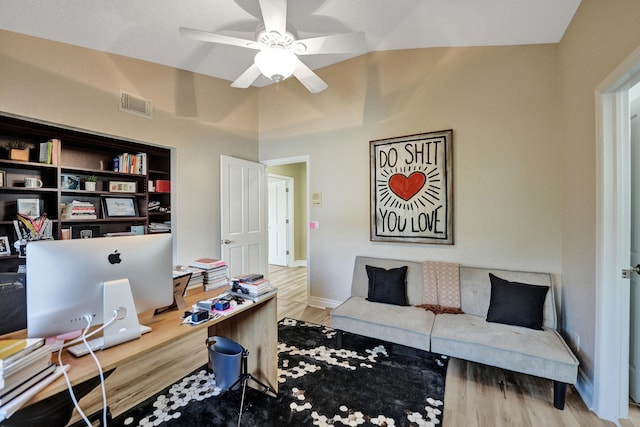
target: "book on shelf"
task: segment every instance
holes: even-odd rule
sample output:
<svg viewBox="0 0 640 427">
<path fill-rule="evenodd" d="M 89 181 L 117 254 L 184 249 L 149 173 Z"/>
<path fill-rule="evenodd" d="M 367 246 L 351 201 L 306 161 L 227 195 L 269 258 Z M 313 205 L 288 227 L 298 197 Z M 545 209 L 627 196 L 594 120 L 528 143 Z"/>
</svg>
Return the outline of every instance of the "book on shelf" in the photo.
<svg viewBox="0 0 640 427">
<path fill-rule="evenodd" d="M 58 366 L 52 363 L 47 367 L 43 370 L 37 373 L 23 382 L 19 385 L 12 389 L 0 392 L 0 406 L 4 405 L 4 404 L 30 389 L 35 385 L 42 381 L 52 374 Z"/>
<path fill-rule="evenodd" d="M 58 165 L 57 155 L 59 151 L 60 141 L 59 139 L 51 139 L 39 144 L 39 163 L 50 164 Z"/>
<path fill-rule="evenodd" d="M 116 172 L 133 174 L 146 175 L 147 171 L 147 153 L 141 153 L 135 154 L 127 153 L 123 153 L 113 158 L 113 171 Z"/>
<path fill-rule="evenodd" d="M 89 219 L 97 219 L 96 209 L 94 204 L 90 202 L 79 201 L 74 199 L 72 202 L 67 204 L 63 206 L 62 213 L 62 220 Z"/>
<path fill-rule="evenodd" d="M 39 144 L 39 163 L 50 164 L 52 163 L 52 144 L 51 140 Z"/>
<path fill-rule="evenodd" d="M 170 232 L 171 230 L 171 221 L 167 221 L 163 223 L 153 222 L 149 223 L 149 233 Z"/>
<path fill-rule="evenodd" d="M 226 261 L 212 258 L 202 258 L 192 261 L 188 266 L 200 268 L 206 270 L 214 269 L 214 268 L 227 266 Z"/>
<path fill-rule="evenodd" d="M 44 338 L 25 338 L 23 339 L 4 339 L 0 340 L 0 372 L 4 372 L 4 368 L 27 354 L 44 345 Z"/>
</svg>

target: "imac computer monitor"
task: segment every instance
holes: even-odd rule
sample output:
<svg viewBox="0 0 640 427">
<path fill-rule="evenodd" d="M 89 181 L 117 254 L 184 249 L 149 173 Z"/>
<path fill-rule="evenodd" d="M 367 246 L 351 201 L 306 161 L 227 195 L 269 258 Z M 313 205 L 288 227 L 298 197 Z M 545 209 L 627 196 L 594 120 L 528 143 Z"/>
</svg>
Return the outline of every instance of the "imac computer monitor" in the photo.
<svg viewBox="0 0 640 427">
<path fill-rule="evenodd" d="M 172 239 L 170 234 L 151 234 L 85 239 L 38 241 L 27 244 L 27 328 L 29 337 L 50 337 L 85 329 L 88 323 L 86 319 L 90 315 L 92 326 L 113 321 L 104 331 L 105 348 L 140 336 L 137 314 L 170 304 L 173 300 L 173 284 Z"/>
</svg>

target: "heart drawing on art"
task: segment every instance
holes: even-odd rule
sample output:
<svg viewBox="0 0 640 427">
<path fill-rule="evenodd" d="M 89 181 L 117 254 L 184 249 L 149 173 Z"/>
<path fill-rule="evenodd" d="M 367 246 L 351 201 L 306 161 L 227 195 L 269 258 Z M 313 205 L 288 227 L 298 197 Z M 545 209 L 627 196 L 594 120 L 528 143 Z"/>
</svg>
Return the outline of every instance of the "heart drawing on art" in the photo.
<svg viewBox="0 0 640 427">
<path fill-rule="evenodd" d="M 391 176 L 389 180 L 389 188 L 398 196 L 407 202 L 418 193 L 424 185 L 426 181 L 426 177 L 424 173 L 417 171 L 412 173 L 407 178 L 405 175 L 398 173 Z"/>
</svg>

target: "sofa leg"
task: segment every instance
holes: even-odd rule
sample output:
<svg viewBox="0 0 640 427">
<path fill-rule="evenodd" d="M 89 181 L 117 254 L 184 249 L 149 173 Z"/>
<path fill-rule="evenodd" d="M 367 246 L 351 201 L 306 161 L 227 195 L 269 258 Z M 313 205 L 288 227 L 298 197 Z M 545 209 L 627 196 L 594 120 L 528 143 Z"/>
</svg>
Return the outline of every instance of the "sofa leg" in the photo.
<svg viewBox="0 0 640 427">
<path fill-rule="evenodd" d="M 338 349 L 342 349 L 343 343 L 343 331 L 341 330 L 337 330 L 337 336 L 336 334 L 337 340 L 337 347 Z"/>
<path fill-rule="evenodd" d="M 560 410 L 564 410 L 566 395 L 567 384 L 559 381 L 554 381 L 554 407 Z"/>
</svg>

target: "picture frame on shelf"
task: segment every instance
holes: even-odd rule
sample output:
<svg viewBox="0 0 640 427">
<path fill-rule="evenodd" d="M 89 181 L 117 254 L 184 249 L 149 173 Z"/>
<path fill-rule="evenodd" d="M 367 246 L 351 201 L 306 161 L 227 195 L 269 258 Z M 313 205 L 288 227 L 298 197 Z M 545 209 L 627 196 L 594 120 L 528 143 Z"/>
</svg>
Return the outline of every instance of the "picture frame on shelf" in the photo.
<svg viewBox="0 0 640 427">
<path fill-rule="evenodd" d="M 60 174 L 60 185 L 63 190 L 80 190 L 80 177 L 76 175 L 66 174 Z"/>
<path fill-rule="evenodd" d="M 120 193 L 137 193 L 137 182 L 133 181 L 109 181 L 109 185 L 108 190 L 109 192 Z"/>
<path fill-rule="evenodd" d="M 107 196 L 102 198 L 103 218 L 110 218 L 138 217 L 137 205 L 135 197 L 128 197 L 124 196 L 120 197 L 111 197 Z"/>
<path fill-rule="evenodd" d="M 16 199 L 16 213 L 27 216 L 33 218 L 39 217 L 42 212 L 42 201 L 39 199 Z"/>
<path fill-rule="evenodd" d="M 100 227 L 91 225 L 72 225 L 70 228 L 71 239 L 82 239 L 100 237 Z"/>
<path fill-rule="evenodd" d="M 9 239 L 7 236 L 0 236 L 0 256 L 6 256 L 11 255 L 11 249 Z"/>
</svg>

